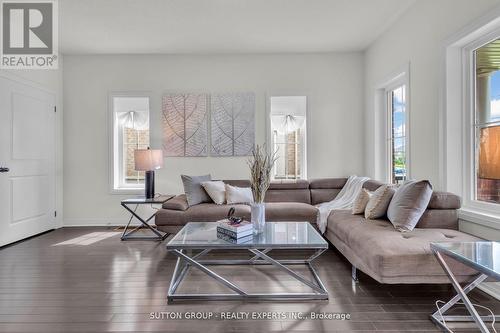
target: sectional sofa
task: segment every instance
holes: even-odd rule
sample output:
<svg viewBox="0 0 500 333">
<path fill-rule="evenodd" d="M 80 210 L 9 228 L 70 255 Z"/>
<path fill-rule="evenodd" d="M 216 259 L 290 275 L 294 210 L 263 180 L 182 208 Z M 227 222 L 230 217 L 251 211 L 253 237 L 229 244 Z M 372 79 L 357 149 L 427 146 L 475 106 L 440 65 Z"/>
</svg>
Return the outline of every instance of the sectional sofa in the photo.
<svg viewBox="0 0 500 333">
<path fill-rule="evenodd" d="M 337 210 L 330 213 L 324 237 L 349 260 L 353 267 L 353 273 L 358 269 L 382 283 L 448 283 L 448 279 L 430 251 L 430 242 L 449 241 L 475 241 L 479 238 L 458 231 L 458 220 L 457 211 L 460 207 L 460 198 L 452 193 L 434 191 L 430 202 L 424 214 L 413 231 L 404 233 L 395 230 L 391 223 L 386 219 L 368 220 L 361 215 L 354 215 L 348 210 Z M 271 221 L 306 221 L 315 224 L 317 213 L 315 205 L 334 199 L 346 183 L 347 178 L 327 178 L 323 179 L 273 182 L 266 195 L 266 220 Z M 229 207 L 235 207 L 237 215 L 250 220 L 250 207 L 246 205 L 217 205 L 213 203 L 203 203 L 189 207 L 185 195 L 181 194 L 166 202 L 156 215 L 156 224 L 160 230 L 174 234 L 188 222 L 205 221 L 214 221 L 225 217 Z M 468 280 L 472 272 L 458 262 L 449 262 L 458 279 L 462 281 Z M 368 190 L 373 191 L 384 184 L 370 179 L 362 186 Z M 224 180 L 230 185 L 249 188 L 249 182 L 245 180 Z"/>
</svg>

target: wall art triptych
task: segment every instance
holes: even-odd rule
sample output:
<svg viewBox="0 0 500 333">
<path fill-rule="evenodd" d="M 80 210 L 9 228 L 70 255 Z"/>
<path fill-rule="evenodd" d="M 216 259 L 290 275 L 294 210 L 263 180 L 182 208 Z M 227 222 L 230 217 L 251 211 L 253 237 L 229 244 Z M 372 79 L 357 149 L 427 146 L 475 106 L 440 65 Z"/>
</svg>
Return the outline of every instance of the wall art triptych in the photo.
<svg viewBox="0 0 500 333">
<path fill-rule="evenodd" d="M 207 156 L 208 152 L 207 139 L 207 121 L 208 115 L 207 94 L 172 94 L 163 96 L 162 105 L 163 143 L 164 156 Z"/>
<path fill-rule="evenodd" d="M 211 156 L 250 156 L 255 140 L 255 93 L 233 93 L 203 94 L 185 93 L 187 94 L 170 94 L 163 96 L 162 103 L 163 147 L 165 156 L 208 156 L 209 150 Z M 210 144 L 208 137 L 210 123 Z"/>
</svg>

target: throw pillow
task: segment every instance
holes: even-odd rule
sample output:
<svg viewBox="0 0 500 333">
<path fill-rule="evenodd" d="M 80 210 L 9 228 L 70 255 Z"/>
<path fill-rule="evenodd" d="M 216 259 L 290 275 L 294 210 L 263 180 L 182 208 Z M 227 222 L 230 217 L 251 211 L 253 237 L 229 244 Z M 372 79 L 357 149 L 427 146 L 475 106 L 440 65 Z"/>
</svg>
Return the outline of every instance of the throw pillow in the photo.
<svg viewBox="0 0 500 333">
<path fill-rule="evenodd" d="M 211 175 L 193 176 L 181 175 L 182 180 L 187 200 L 189 206 L 192 206 L 201 203 L 207 202 L 211 202 L 211 199 L 207 193 L 204 189 L 201 184 L 202 182 L 211 181 Z"/>
<path fill-rule="evenodd" d="M 362 188 L 358 195 L 357 196 L 353 204 L 352 213 L 353 214 L 360 214 L 364 213 L 371 196 L 371 192 L 363 188 Z"/>
<path fill-rule="evenodd" d="M 387 213 L 388 218 L 390 221 L 398 231 L 404 232 L 413 230 L 425 211 L 430 201 L 433 191 L 432 186 L 429 181 L 425 180 L 420 181 L 408 181 L 399 187 L 391 201 Z"/>
<path fill-rule="evenodd" d="M 250 187 L 247 188 L 232 186 L 228 184 L 225 185 L 226 189 L 226 198 L 227 204 L 241 204 L 252 203 L 254 202 L 253 195 Z"/>
<path fill-rule="evenodd" d="M 393 186 L 389 185 L 381 185 L 377 190 L 373 192 L 366 206 L 365 213 L 365 219 L 376 219 L 384 216 L 386 213 L 391 200 L 395 192 Z"/>
<path fill-rule="evenodd" d="M 226 196 L 225 183 L 222 181 L 210 181 L 206 182 L 202 182 L 201 184 L 210 197 L 214 202 L 214 203 L 219 205 L 224 204 L 226 200 Z"/>
</svg>

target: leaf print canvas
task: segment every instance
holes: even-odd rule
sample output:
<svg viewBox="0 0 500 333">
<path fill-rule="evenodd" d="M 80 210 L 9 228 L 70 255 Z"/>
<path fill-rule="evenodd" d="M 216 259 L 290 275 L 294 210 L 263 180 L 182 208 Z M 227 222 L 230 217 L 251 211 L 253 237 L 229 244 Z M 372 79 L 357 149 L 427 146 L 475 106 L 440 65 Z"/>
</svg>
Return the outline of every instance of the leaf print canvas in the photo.
<svg viewBox="0 0 500 333">
<path fill-rule="evenodd" d="M 208 124 L 207 120 L 208 112 L 207 104 L 208 94 L 171 94 L 163 96 L 162 103 L 163 146 L 164 156 L 208 156 Z"/>
<path fill-rule="evenodd" d="M 250 155 L 255 141 L 255 93 L 224 93 L 220 94 L 211 94 L 211 156 L 246 156 Z"/>
</svg>

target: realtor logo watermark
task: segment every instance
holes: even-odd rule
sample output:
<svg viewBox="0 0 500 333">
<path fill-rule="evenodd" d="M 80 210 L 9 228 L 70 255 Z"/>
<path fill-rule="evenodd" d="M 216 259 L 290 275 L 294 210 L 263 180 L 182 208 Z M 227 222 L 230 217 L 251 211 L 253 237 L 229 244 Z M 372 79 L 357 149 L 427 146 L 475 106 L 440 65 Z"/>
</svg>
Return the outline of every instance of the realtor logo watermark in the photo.
<svg viewBox="0 0 500 333">
<path fill-rule="evenodd" d="M 17 0 L 0 0 L 1 8 L 1 49 L 0 54 L 1 58 L 0 65 L 0 69 L 58 69 L 58 27 L 57 4 L 56 0 L 47 0 L 43 1 L 33 0 L 29 1 Z"/>
</svg>

